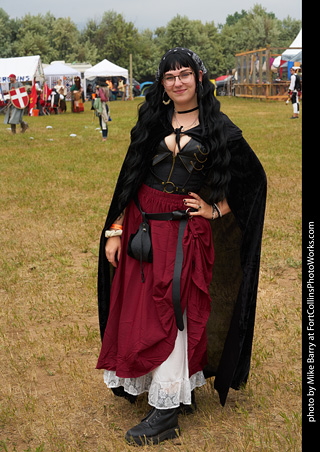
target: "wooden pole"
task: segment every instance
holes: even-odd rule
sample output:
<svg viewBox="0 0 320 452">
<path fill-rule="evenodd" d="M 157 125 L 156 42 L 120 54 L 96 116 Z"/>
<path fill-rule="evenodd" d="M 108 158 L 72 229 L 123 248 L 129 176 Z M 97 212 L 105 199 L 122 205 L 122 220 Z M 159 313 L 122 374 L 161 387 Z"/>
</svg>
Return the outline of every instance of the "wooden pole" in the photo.
<svg viewBox="0 0 320 452">
<path fill-rule="evenodd" d="M 129 65 L 130 67 L 129 66 L 130 76 L 130 100 L 133 100 L 133 90 L 132 73 L 132 54 L 130 54 L 129 59 L 130 57 L 129 61 L 130 61 Z"/>
</svg>

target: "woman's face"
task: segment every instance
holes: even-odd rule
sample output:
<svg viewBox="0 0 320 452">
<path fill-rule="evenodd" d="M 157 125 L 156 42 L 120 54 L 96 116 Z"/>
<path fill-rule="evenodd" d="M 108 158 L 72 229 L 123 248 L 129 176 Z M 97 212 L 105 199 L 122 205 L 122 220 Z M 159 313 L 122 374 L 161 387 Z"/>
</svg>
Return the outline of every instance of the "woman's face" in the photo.
<svg viewBox="0 0 320 452">
<path fill-rule="evenodd" d="M 196 82 L 195 75 L 193 71 L 190 67 L 182 67 L 176 70 L 171 70 L 165 73 L 162 80 L 162 83 L 166 92 L 173 102 L 177 105 L 181 105 L 196 104 L 197 102 Z M 199 77 L 199 81 L 202 81 L 202 73 L 200 70 Z"/>
</svg>

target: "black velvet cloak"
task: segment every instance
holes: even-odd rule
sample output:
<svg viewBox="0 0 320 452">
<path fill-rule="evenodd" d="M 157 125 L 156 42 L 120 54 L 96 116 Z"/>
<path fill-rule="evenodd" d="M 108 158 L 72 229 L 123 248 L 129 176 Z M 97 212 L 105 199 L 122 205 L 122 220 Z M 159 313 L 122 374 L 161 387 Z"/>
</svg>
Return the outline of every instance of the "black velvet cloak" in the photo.
<svg viewBox="0 0 320 452">
<path fill-rule="evenodd" d="M 232 212 L 211 222 L 215 255 L 215 261 L 210 291 L 212 299 L 212 309 L 207 325 L 208 346 L 207 344 L 208 364 L 204 370 L 205 378 L 215 376 L 214 388 L 218 391 L 221 405 L 225 404 L 229 388 L 238 389 L 246 383 L 249 374 L 254 327 L 260 260 L 261 245 L 266 199 L 267 182 L 265 172 L 257 157 L 243 137 L 240 129 L 231 122 L 227 116 L 221 113 L 228 145 L 231 156 L 230 166 L 231 180 L 229 184 L 227 200 Z M 161 124 L 151 133 L 152 139 L 145 151 L 146 157 L 140 173 L 140 177 L 125 203 L 119 207 L 118 197 L 125 175 L 125 160 L 121 170 L 100 240 L 98 275 L 98 301 L 100 332 L 102 340 L 108 317 L 111 280 L 114 273 L 105 256 L 105 232 L 128 204 L 143 182 L 154 147 L 166 136 L 174 131 L 169 121 L 166 125 Z M 206 200 L 206 192 L 199 194 Z M 130 145 L 127 155 L 131 152 Z"/>
</svg>

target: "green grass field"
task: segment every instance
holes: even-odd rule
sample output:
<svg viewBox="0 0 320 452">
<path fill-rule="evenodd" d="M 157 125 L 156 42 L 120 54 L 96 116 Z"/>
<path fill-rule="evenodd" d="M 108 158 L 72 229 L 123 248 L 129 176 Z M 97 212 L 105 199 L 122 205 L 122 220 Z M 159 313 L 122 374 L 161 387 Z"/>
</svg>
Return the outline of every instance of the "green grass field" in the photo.
<svg viewBox="0 0 320 452">
<path fill-rule="evenodd" d="M 0 217 L 1 221 L 0 248 L 0 375 L 0 451 L 35 452 L 118 452 L 138 450 L 124 443 L 124 433 L 139 421 L 148 409 L 146 396 L 142 396 L 134 407 L 122 399 L 116 399 L 103 383 L 102 372 L 94 369 L 101 344 L 98 329 L 96 290 L 97 261 L 99 239 L 119 170 L 129 142 L 130 131 L 137 118 L 137 106 L 141 99 L 130 102 L 112 102 L 108 141 L 102 142 L 98 121 L 86 102 L 84 114 L 70 114 L 60 115 L 27 118 L 30 127 L 26 134 L 12 136 L 0 115 Z M 196 391 L 198 410 L 196 415 L 180 417 L 181 438 L 155 446 L 146 446 L 141 450 L 193 452 L 203 451 L 232 452 L 293 452 L 301 450 L 301 142 L 301 120 L 290 120 L 292 107 L 283 103 L 231 98 L 220 98 L 224 112 L 243 130 L 243 134 L 262 162 L 268 177 L 268 194 L 251 371 L 247 387 L 239 392 L 231 390 L 225 408 L 221 407 L 211 381 Z"/>
</svg>

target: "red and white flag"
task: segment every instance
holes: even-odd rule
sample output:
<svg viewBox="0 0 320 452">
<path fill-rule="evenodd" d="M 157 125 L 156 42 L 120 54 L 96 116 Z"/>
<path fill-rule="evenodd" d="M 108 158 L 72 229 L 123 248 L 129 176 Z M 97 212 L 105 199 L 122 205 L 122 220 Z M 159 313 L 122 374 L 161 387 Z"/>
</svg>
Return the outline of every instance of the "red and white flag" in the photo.
<svg viewBox="0 0 320 452">
<path fill-rule="evenodd" d="M 35 83 L 33 83 L 33 84 L 30 96 L 29 111 L 29 116 L 31 111 L 34 108 L 37 102 L 37 93 Z"/>
<path fill-rule="evenodd" d="M 11 101 L 14 106 L 19 109 L 23 109 L 28 105 L 29 101 L 29 97 L 24 86 L 19 88 L 15 88 L 10 90 L 9 92 Z"/>
<path fill-rule="evenodd" d="M 46 82 L 45 81 L 43 88 L 42 95 L 42 99 L 46 101 L 46 99 L 47 101 L 50 95 L 52 90 L 50 89 L 49 88 Z"/>
</svg>

